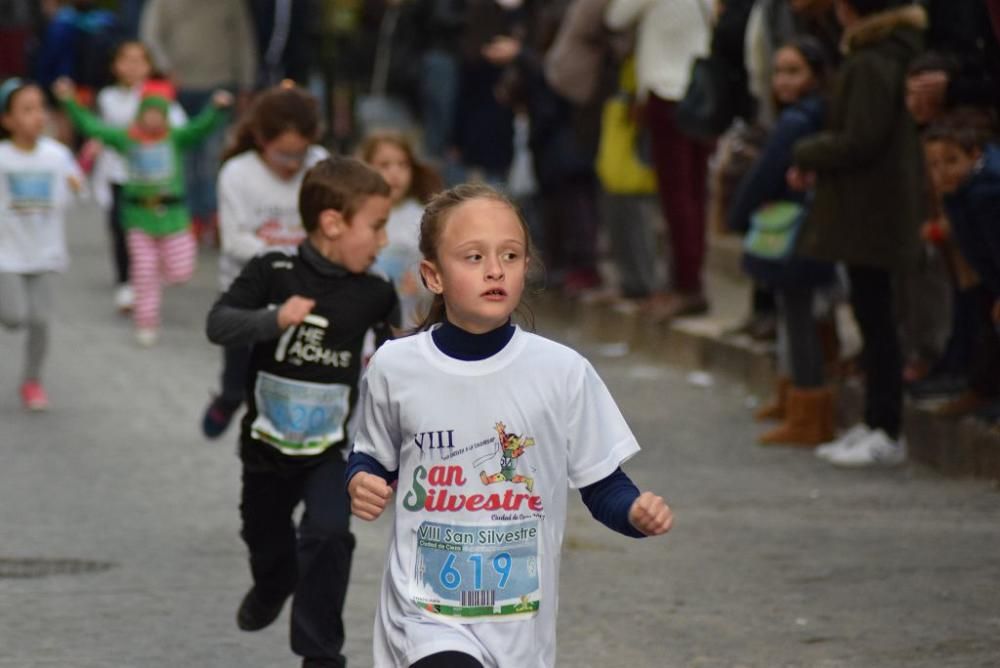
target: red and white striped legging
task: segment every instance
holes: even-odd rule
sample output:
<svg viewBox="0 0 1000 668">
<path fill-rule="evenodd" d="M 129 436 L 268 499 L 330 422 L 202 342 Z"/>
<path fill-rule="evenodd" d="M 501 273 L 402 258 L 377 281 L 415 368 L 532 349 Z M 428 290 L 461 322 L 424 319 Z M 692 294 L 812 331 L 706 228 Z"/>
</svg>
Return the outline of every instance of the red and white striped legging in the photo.
<svg viewBox="0 0 1000 668">
<path fill-rule="evenodd" d="M 135 327 L 146 329 L 159 327 L 162 283 L 171 284 L 183 283 L 191 278 L 195 268 L 197 251 L 196 240 L 189 229 L 162 237 L 156 237 L 135 228 L 128 230 L 128 245 L 130 260 L 130 277 L 134 295 L 133 315 Z"/>
</svg>

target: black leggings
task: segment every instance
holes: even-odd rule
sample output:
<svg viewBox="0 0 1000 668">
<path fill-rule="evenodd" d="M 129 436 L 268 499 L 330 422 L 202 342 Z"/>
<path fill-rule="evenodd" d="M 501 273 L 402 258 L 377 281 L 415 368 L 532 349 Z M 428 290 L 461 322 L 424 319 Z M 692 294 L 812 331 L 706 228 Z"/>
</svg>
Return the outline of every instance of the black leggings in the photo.
<svg viewBox="0 0 1000 668">
<path fill-rule="evenodd" d="M 483 668 L 482 664 L 475 658 L 465 653 L 454 651 L 447 651 L 434 654 L 423 658 L 412 664 L 411 668 Z"/>
</svg>

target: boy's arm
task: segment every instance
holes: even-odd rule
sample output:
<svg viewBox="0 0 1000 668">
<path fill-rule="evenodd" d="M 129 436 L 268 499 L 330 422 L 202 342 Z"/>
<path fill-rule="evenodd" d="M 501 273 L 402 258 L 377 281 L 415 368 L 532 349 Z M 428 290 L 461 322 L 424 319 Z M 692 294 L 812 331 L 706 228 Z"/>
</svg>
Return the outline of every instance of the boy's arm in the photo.
<svg viewBox="0 0 1000 668">
<path fill-rule="evenodd" d="M 209 103 L 195 118 L 185 125 L 175 129 L 172 133 L 174 139 L 179 147 L 184 148 L 197 144 L 225 123 L 228 114 L 214 103 Z"/>
<path fill-rule="evenodd" d="M 241 273 L 226 292 L 220 296 L 209 312 L 206 324 L 206 335 L 211 342 L 221 345 L 248 344 L 277 338 L 281 332 L 278 319 L 278 310 L 269 307 L 267 301 L 267 289 L 269 274 L 267 265 L 256 258 L 246 265 Z"/>
<path fill-rule="evenodd" d="M 642 494 L 620 467 L 607 477 L 580 490 L 583 501 L 594 518 L 609 528 L 626 536 L 637 538 L 662 534 L 669 530 L 673 521 L 671 512 L 662 499 L 649 492 Z"/>
<path fill-rule="evenodd" d="M 849 71 L 845 72 L 844 99 L 837 104 L 847 111 L 842 129 L 822 132 L 799 142 L 794 147 L 794 163 L 801 168 L 822 173 L 849 170 L 869 164 L 883 155 L 895 124 L 911 122 L 902 102 L 900 91 L 900 81 L 894 81 L 892 77 L 869 58 L 860 58 L 857 62 L 851 63 Z"/>
<path fill-rule="evenodd" d="M 125 152 L 128 148 L 129 142 L 127 130 L 106 124 L 91 112 L 80 105 L 73 98 L 65 98 L 63 102 L 69 116 L 75 126 L 86 136 L 96 138 L 120 152 Z"/>
</svg>

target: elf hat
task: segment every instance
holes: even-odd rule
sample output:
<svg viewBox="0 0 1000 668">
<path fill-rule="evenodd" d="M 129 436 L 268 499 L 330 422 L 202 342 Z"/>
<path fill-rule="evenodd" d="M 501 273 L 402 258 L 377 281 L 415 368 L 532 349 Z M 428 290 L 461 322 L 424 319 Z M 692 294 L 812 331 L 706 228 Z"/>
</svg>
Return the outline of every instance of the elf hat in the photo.
<svg viewBox="0 0 1000 668">
<path fill-rule="evenodd" d="M 167 115 L 171 103 L 175 98 L 175 90 L 173 86 L 170 82 L 162 80 L 150 80 L 145 83 L 141 90 L 141 99 L 138 112 L 141 113 L 148 108 L 155 108 Z"/>
</svg>

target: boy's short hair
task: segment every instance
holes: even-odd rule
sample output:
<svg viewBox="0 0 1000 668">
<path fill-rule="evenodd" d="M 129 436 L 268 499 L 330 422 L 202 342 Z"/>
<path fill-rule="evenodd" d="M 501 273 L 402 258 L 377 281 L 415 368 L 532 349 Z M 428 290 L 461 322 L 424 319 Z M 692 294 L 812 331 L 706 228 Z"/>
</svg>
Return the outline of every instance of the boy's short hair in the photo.
<svg viewBox="0 0 1000 668">
<path fill-rule="evenodd" d="M 310 233 L 316 229 L 321 212 L 330 209 L 338 211 L 348 222 L 368 197 L 377 196 L 390 197 L 390 187 L 379 173 L 359 160 L 340 156 L 335 156 L 320 161 L 306 172 L 299 193 L 299 212 L 304 229 Z"/>
<path fill-rule="evenodd" d="M 930 125 L 923 133 L 923 142 L 928 143 L 938 141 L 956 144 L 968 154 L 981 149 L 995 137 L 996 125 L 994 116 L 985 109 L 973 107 L 960 107 L 947 112 L 941 118 Z"/>
</svg>

